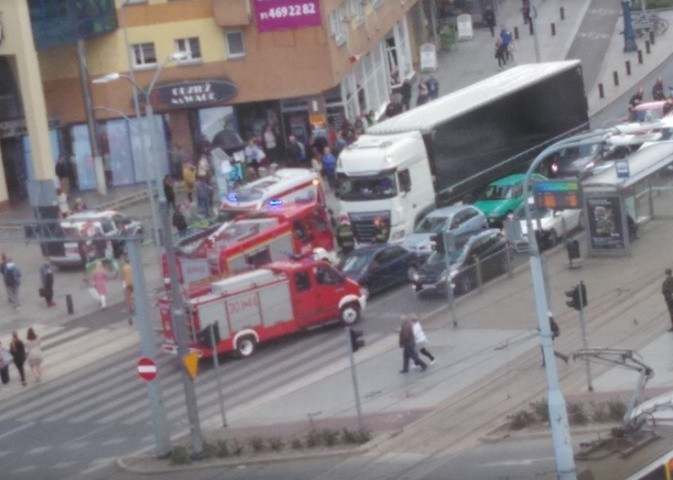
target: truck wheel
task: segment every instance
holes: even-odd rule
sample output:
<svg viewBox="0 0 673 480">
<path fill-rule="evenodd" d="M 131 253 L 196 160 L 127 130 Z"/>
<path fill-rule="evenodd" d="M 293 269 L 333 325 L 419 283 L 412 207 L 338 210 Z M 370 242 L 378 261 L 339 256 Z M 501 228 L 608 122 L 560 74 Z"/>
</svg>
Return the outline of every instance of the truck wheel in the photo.
<svg viewBox="0 0 673 480">
<path fill-rule="evenodd" d="M 245 358 L 249 357 L 255 352 L 257 343 L 254 337 L 250 335 L 242 337 L 238 340 L 236 348 L 238 353 L 240 357 Z"/>
<path fill-rule="evenodd" d="M 355 303 L 350 303 L 342 307 L 340 314 L 341 321 L 346 325 L 350 325 L 355 324 L 359 320 L 360 316 L 360 310 L 359 306 Z"/>
</svg>

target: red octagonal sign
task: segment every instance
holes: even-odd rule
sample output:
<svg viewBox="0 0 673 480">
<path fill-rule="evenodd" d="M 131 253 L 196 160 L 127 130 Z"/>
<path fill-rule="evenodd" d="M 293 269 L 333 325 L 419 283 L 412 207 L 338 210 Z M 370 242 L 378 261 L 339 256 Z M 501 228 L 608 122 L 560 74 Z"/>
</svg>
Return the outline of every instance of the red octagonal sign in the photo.
<svg viewBox="0 0 673 480">
<path fill-rule="evenodd" d="M 156 378 L 157 372 L 157 366 L 155 362 L 151 358 L 143 357 L 138 360 L 137 366 L 137 370 L 141 378 L 147 381 L 150 381 Z"/>
</svg>

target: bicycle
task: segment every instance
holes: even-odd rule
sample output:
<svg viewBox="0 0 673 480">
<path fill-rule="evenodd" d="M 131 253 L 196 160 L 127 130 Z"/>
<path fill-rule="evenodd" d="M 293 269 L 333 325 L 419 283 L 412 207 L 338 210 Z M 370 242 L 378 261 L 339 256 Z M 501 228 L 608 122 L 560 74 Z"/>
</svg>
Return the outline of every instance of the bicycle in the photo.
<svg viewBox="0 0 673 480">
<path fill-rule="evenodd" d="M 664 34 L 668 27 L 668 21 L 661 17 L 656 12 L 641 11 L 641 12 L 632 12 L 632 22 L 634 33 L 638 38 L 642 37 L 650 32 L 653 32 L 655 36 L 660 36 Z"/>
</svg>

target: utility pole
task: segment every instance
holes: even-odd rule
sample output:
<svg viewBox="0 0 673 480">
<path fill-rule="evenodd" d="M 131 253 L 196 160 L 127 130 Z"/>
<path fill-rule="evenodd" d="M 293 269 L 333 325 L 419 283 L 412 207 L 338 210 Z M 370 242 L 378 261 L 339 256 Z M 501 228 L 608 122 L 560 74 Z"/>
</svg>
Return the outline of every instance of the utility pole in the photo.
<svg viewBox="0 0 673 480">
<path fill-rule="evenodd" d="M 134 296 L 136 315 L 136 325 L 140 336 L 142 356 L 153 359 L 156 355 L 153 333 L 149 320 L 149 304 L 140 252 L 140 239 L 131 239 L 126 241 L 133 276 Z M 159 378 L 146 382 L 150 406 L 151 419 L 153 428 L 157 453 L 160 458 L 169 454 L 171 449 L 170 438 L 165 408 Z"/>
</svg>

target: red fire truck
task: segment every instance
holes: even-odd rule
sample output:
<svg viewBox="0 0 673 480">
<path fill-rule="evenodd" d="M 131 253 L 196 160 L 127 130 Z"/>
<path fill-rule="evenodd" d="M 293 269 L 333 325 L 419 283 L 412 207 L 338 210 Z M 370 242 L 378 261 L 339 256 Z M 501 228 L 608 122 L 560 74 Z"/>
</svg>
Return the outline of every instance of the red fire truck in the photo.
<svg viewBox="0 0 673 480">
<path fill-rule="evenodd" d="M 307 260 L 274 262 L 261 269 L 254 270 L 210 283 L 207 288 L 203 285 L 190 289 L 187 294 L 189 330 L 191 339 L 190 348 L 198 350 L 206 357 L 211 357 L 213 353 L 210 328 L 215 336 L 217 353 L 235 352 L 243 358 L 253 354 L 258 344 L 267 340 L 296 332 L 300 330 L 338 320 L 350 326 L 359 319 L 366 304 L 366 296 L 358 284 L 339 273 L 329 262 L 318 260 Z M 173 332 L 170 299 L 164 296 L 159 303 L 163 332 L 165 340 L 164 351 L 171 353 L 177 352 Z"/>
<path fill-rule="evenodd" d="M 286 259 L 292 254 L 307 256 L 317 248 L 321 248 L 328 252 L 334 252 L 334 240 L 332 228 L 326 207 L 312 202 L 272 207 L 240 215 L 235 220 L 225 223 L 205 236 L 178 246 L 176 253 L 176 260 L 181 284 L 190 285 L 205 279 L 210 279 L 259 267 L 273 261 Z M 164 253 L 162 269 L 164 278 L 167 285 L 169 276 L 167 260 Z"/>
</svg>

